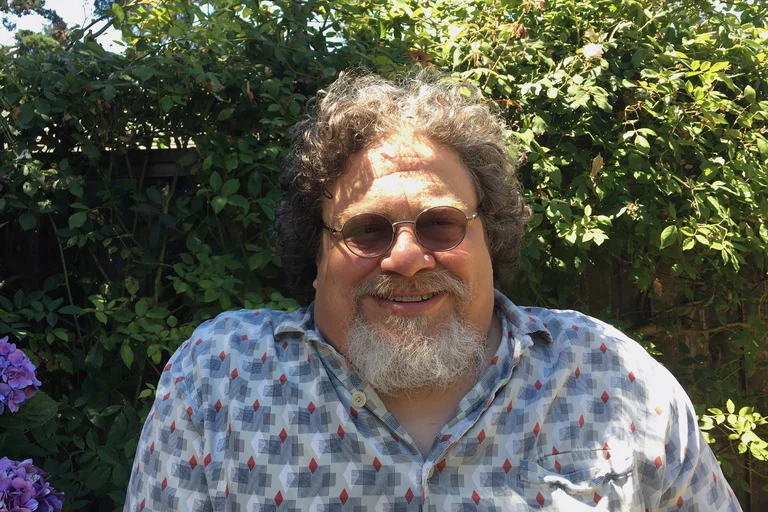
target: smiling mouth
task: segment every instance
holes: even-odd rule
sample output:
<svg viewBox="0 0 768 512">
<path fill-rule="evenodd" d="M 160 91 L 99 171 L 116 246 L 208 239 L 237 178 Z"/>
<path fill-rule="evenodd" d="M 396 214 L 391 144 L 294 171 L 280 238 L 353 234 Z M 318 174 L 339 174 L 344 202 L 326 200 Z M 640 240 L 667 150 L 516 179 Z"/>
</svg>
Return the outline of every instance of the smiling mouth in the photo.
<svg viewBox="0 0 768 512">
<path fill-rule="evenodd" d="M 420 302 L 428 300 L 439 294 L 437 293 L 427 293 L 429 294 L 416 295 L 394 296 L 375 296 L 378 298 L 396 302 Z"/>
</svg>

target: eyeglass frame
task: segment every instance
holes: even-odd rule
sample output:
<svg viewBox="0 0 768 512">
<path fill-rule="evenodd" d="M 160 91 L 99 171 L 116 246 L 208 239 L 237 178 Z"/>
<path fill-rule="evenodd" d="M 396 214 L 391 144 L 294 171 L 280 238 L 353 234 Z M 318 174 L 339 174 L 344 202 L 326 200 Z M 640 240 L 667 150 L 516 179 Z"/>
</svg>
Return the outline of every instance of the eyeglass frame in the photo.
<svg viewBox="0 0 768 512">
<path fill-rule="evenodd" d="M 444 205 L 440 205 L 427 208 L 418 213 L 414 220 L 391 221 L 385 214 L 378 212 L 361 212 L 352 216 L 344 222 L 341 229 L 337 229 L 329 226 L 323 223 L 323 228 L 329 231 L 332 235 L 341 234 L 341 239 L 347 249 L 353 254 L 358 257 L 369 259 L 378 258 L 385 254 L 391 249 L 395 242 L 397 237 L 397 227 L 402 224 L 413 224 L 415 238 L 418 244 L 425 249 L 431 252 L 447 252 L 459 247 L 466 237 L 467 228 L 469 222 L 479 217 L 479 210 L 469 217 L 460 209 L 452 206 Z M 416 223 L 418 219 L 423 213 L 438 208 L 450 208 L 459 212 L 464 216 L 466 221 L 463 234 L 460 240 L 453 246 L 447 249 L 433 250 L 423 245 L 419 238 L 418 232 L 416 229 Z M 346 225 L 356 217 L 371 214 L 378 215 L 388 220 L 392 227 L 392 236 L 389 245 L 381 252 L 377 254 L 369 256 L 360 255 L 349 247 L 346 240 L 343 235 L 343 230 Z"/>
</svg>

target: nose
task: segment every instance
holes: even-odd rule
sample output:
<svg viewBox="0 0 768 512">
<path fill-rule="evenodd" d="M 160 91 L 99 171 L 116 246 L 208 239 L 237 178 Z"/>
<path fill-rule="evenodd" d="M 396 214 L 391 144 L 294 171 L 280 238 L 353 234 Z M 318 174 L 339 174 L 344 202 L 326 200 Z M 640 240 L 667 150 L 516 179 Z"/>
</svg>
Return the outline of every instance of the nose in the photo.
<svg viewBox="0 0 768 512">
<path fill-rule="evenodd" d="M 413 224 L 408 224 L 402 223 L 396 226 L 395 239 L 391 248 L 381 259 L 380 264 L 382 270 L 388 272 L 393 272 L 409 278 L 421 270 L 431 270 L 435 268 L 436 263 L 433 254 L 418 243 L 414 230 Z"/>
</svg>

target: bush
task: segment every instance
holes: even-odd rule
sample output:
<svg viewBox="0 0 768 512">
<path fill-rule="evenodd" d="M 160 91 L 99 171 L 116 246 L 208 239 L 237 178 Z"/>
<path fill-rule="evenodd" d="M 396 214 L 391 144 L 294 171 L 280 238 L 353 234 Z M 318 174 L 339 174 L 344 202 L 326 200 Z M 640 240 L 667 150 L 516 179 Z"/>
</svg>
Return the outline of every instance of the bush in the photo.
<svg viewBox="0 0 768 512">
<path fill-rule="evenodd" d="M 765 7 L 749 5 L 707 11 L 678 2 L 643 3 L 632 0 L 529 2 L 272 2 L 256 6 L 213 0 L 200 5 L 177 1 L 155 7 L 112 5 L 112 22 L 123 30 L 125 54 L 109 54 L 80 31 L 71 32 L 64 48 L 30 47 L 0 49 L 1 129 L 7 149 L 0 156 L 0 229 L 4 241 L 0 272 L 0 330 L 29 355 L 55 408 L 41 406 L 40 426 L 0 431 L 0 454 L 21 460 L 33 456 L 67 498 L 68 510 L 104 510 L 121 506 L 140 429 L 153 401 L 153 387 L 168 355 L 204 320 L 224 309 L 298 306 L 281 293 L 279 262 L 269 242 L 269 228 L 277 198 L 277 168 L 287 145 L 287 130 L 300 116 L 308 99 L 346 67 L 363 65 L 384 74 L 430 64 L 478 83 L 507 119 L 522 162 L 521 175 L 535 215 L 518 278 L 507 292 L 516 302 L 587 310 L 646 338 L 646 346 L 669 364 L 692 394 L 732 483 L 755 489 L 750 475 L 765 468 L 764 420 L 752 407 L 765 410 L 764 396 L 751 391 L 764 367 L 768 178 L 766 51 L 768 47 Z M 609 282 L 615 297 L 603 297 Z M 178 165 L 159 166 L 159 157 Z"/>
</svg>

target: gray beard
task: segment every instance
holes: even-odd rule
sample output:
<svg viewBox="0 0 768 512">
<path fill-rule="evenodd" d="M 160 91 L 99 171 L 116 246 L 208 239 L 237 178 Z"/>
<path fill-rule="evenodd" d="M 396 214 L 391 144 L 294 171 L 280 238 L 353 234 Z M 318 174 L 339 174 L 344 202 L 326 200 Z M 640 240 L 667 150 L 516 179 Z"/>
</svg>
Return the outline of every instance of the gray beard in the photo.
<svg viewBox="0 0 768 512">
<path fill-rule="evenodd" d="M 477 379 L 482 369 L 482 363 L 485 359 L 486 335 L 470 325 L 454 316 L 436 325 L 430 319 L 421 317 L 389 317 L 381 327 L 375 327 L 366 322 L 358 312 L 349 329 L 347 338 L 346 357 L 362 377 L 380 394 L 391 395 L 423 389 L 445 388 L 467 377 Z"/>
</svg>

